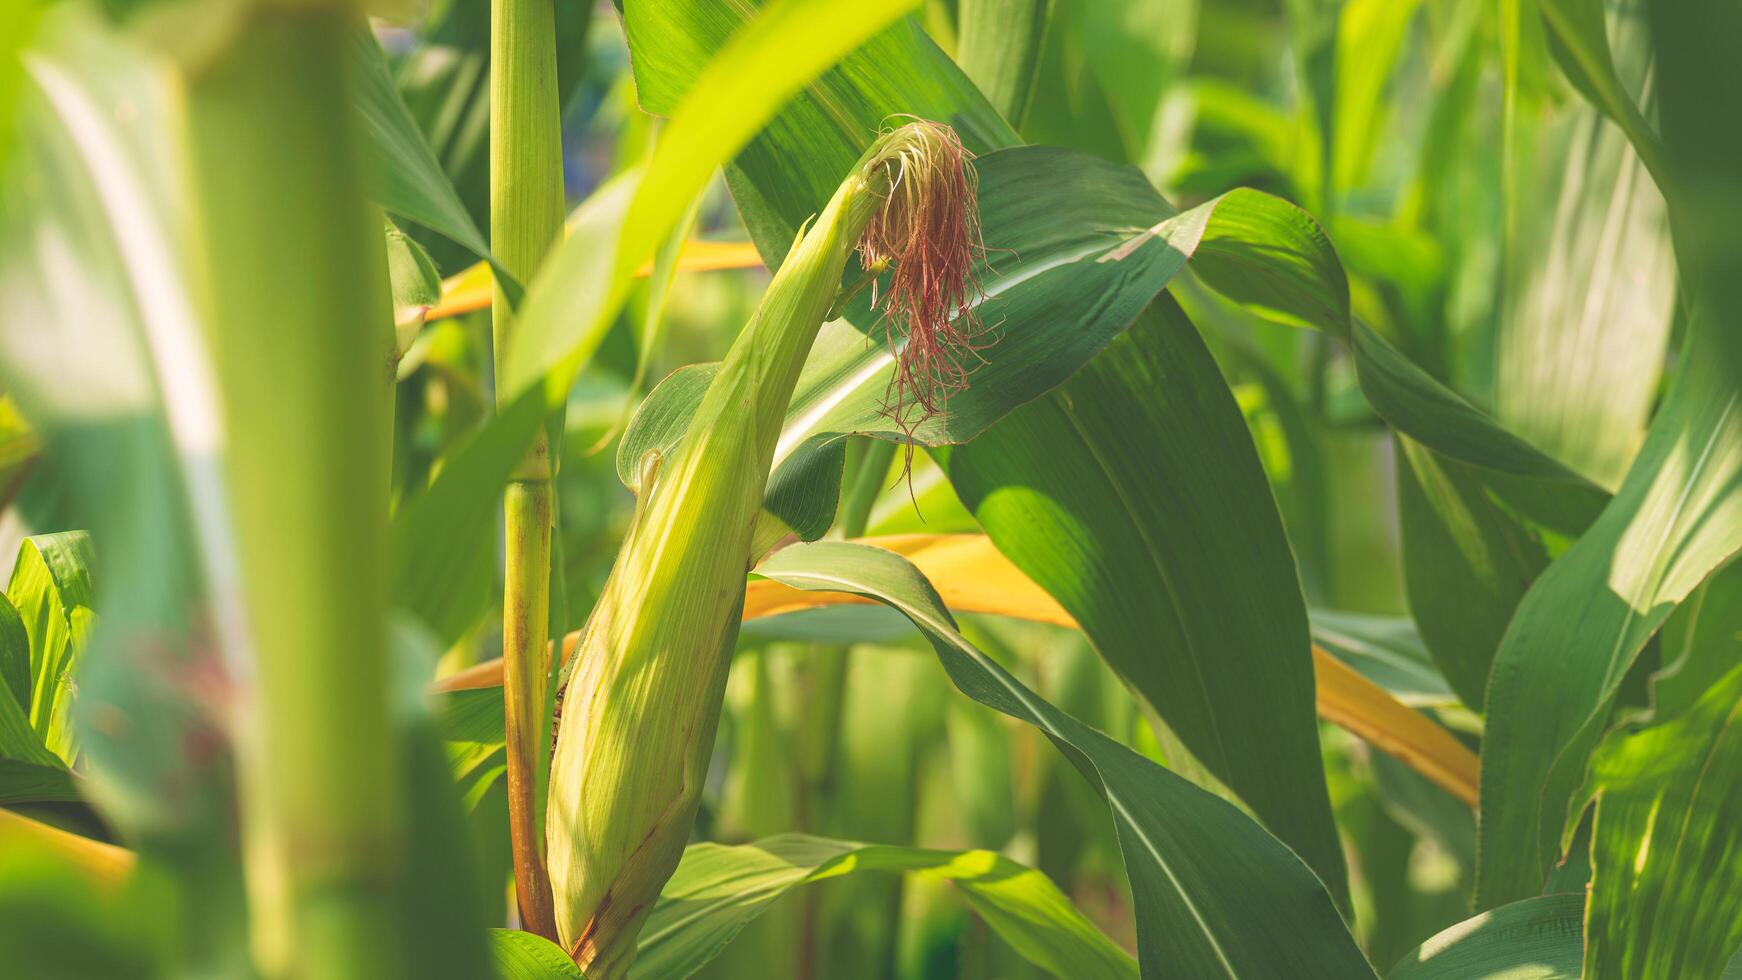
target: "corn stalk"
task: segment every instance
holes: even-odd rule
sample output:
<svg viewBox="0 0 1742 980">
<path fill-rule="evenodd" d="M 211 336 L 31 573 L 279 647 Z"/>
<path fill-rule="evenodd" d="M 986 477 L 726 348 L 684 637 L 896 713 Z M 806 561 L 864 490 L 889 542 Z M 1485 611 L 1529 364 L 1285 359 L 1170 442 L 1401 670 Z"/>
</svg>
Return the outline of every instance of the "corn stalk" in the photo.
<svg viewBox="0 0 1742 980">
<path fill-rule="evenodd" d="M 542 431 L 513 475 L 504 497 L 505 547 L 503 638 L 507 784 L 516 897 L 524 929 L 555 939 L 548 879 L 538 831 L 539 775 L 543 756 L 550 661 L 549 630 L 554 466 L 547 437 Z M 564 205 L 555 41 L 555 14 L 552 0 L 491 0 L 490 220 L 492 250 L 509 271 L 523 280 L 529 278 L 561 235 Z M 493 289 L 492 316 L 496 362 L 500 363 L 512 330 L 513 312 L 500 283 Z"/>
<path fill-rule="evenodd" d="M 244 599 L 255 670 L 241 736 L 244 832 L 255 957 L 264 976 L 383 977 L 400 972 L 396 884 L 404 860 L 394 735 L 389 721 L 385 627 L 387 443 L 392 362 L 391 317 L 379 214 L 365 204 L 347 67 L 359 16 L 346 2 L 243 5 L 216 46 L 202 49 L 186 63 L 192 164 L 201 194 L 204 243 L 212 305 L 211 341 L 224 410 L 226 470 L 246 590 Z"/>
</svg>

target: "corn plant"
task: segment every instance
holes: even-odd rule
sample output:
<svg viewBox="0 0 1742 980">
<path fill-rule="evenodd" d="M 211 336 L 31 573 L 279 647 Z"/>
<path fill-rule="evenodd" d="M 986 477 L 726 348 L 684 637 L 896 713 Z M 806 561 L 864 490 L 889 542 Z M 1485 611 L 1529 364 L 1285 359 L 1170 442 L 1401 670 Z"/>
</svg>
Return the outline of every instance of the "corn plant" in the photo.
<svg viewBox="0 0 1742 980">
<path fill-rule="evenodd" d="M 0 961 L 17 977 L 1379 977 L 1720 977 L 1742 965 L 1742 746 L 1732 724 L 1742 700 L 1742 362 L 1731 283 L 1742 211 L 1742 18 L 1710 0 L 1328 0 L 1214 6 L 1190 0 L 840 0 L 404 3 L 345 0 L 18 0 L 0 13 L 0 549 L 15 558 L 0 599 Z"/>
</svg>

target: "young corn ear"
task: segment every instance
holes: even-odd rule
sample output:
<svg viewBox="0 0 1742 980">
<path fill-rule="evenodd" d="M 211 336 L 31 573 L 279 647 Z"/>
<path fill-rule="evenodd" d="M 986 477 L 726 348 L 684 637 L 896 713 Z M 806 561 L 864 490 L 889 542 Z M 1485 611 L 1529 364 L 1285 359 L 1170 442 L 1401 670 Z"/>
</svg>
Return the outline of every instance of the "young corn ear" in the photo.
<svg viewBox="0 0 1742 980">
<path fill-rule="evenodd" d="M 637 519 L 582 637 L 564 696 L 551 772 L 547 817 L 547 847 L 560 941 L 592 980 L 614 980 L 628 972 L 638 932 L 688 840 L 713 743 L 752 557 L 752 538 L 782 421 L 809 348 L 838 295 L 846 263 L 857 248 L 870 269 L 893 268 L 884 306 L 903 365 L 892 384 L 895 403 L 942 408 L 941 391 L 961 384 L 966 374 L 936 365 L 960 363 L 952 346 L 972 341 L 973 267 L 979 248 L 971 159 L 949 128 L 914 121 L 880 137 L 793 246 L 705 394 L 691 427 L 668 459 L 644 459 Z"/>
</svg>

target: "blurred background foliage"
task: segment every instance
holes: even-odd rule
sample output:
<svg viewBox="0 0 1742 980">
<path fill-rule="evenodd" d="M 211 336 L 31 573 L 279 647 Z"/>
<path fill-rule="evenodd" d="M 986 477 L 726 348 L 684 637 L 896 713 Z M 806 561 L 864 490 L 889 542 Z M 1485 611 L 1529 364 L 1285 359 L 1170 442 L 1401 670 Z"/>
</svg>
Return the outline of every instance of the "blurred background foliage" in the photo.
<svg viewBox="0 0 1742 980">
<path fill-rule="evenodd" d="M 1299 203 L 1323 223 L 1348 271 L 1354 315 L 1422 369 L 1603 491 L 1620 485 L 1676 364 L 1675 269 L 1664 200 L 1625 135 L 1565 80 L 1535 5 L 1524 0 L 1051 0 L 1031 98 L 1007 113 L 1023 137 L 1135 166 L 1182 209 L 1237 187 L 1256 187 Z M 1035 731 L 955 695 L 924 644 L 893 611 L 843 606 L 745 625 L 696 837 L 733 844 L 785 831 L 949 850 L 988 848 L 1044 871 L 1109 937 L 1134 950 L 1129 892 L 1112 824 L 1094 792 Z M 1225 301 L 1187 274 L 1174 293 L 1199 327 L 1239 402 L 1283 517 L 1319 640 L 1402 665 L 1491 656 L 1507 621 L 1435 606 L 1459 591 L 1428 585 L 1462 572 L 1444 558 L 1434 528 L 1471 478 L 1460 463 L 1392 433 L 1363 397 L 1350 350 L 1321 332 L 1273 324 Z M 613 449 L 639 396 L 677 367 L 720 358 L 769 280 L 757 262 L 680 271 L 664 297 L 639 287 L 570 395 L 563 422 L 558 549 L 571 625 L 598 597 L 635 503 L 616 478 Z M 1020 977 L 1041 975 L 932 877 L 853 875 L 801 888 L 756 922 L 704 972 L 711 977 Z M 1476 868 L 1475 815 L 1439 788 L 1340 730 L 1320 725 L 1333 809 L 1349 860 L 1356 937 L 1381 969 L 1469 912 Z M 392 79 L 475 225 L 487 228 L 488 12 L 481 3 L 433 0 L 374 22 Z M 649 152 L 660 122 L 638 109 L 621 20 L 608 4 L 557 5 L 567 195 L 572 206 Z M 393 499 L 420 491 L 494 403 L 487 310 L 448 314 L 438 305 L 398 361 Z M 131 480 L 126 459 L 49 456 L 10 398 L 0 403 L 0 553 L 13 554 L 29 536 L 85 526 L 108 536 L 98 575 L 123 581 L 124 535 L 148 542 L 152 527 L 114 529 L 77 485 Z M 1168 757 L 1141 707 L 1074 630 L 967 615 L 966 635 L 1050 702 L 1158 761 Z M 129 976 L 145 953 L 152 878 L 138 876 L 120 893 L 87 896 L 12 852 L 0 861 L 0 920 L 29 915 L 82 938 L 89 972 Z M 978 529 L 932 459 L 875 453 L 856 441 L 849 473 L 871 468 L 860 529 L 869 535 Z M 480 880 L 503 894 L 510 876 L 500 749 L 466 756 L 448 729 Z M 1477 515 L 1518 568 L 1468 570 L 1505 611 L 1573 536 L 1478 494 Z M 1644 11 L 1616 2 L 1605 11 L 1620 78 L 1643 106 L 1654 102 Z M 497 569 L 487 560 L 474 577 L 475 627 L 440 657 L 444 672 L 476 664 L 500 650 Z M 1414 701 L 1475 746 L 1482 722 L 1443 687 L 1479 709 L 1487 660 L 1465 679 L 1447 669 L 1439 694 Z M 691 236 L 708 243 L 749 240 L 722 178 L 698 204 Z M 927 0 L 919 21 L 946 54 L 968 43 L 967 0 Z M 461 274 L 477 257 L 447 235 L 404 224 L 443 278 Z M 20 801 L 14 808 L 50 823 L 111 835 L 84 806 Z M 1691 613 L 1678 613 L 1667 628 L 1678 638 L 1698 631 Z M 29 963 L 30 948 L 6 945 L 0 963 Z M 464 699 L 454 699 L 441 720 L 457 727 Z M 92 20 L 80 32 L 121 45 Z M 649 322 L 662 338 L 641 356 Z M 187 520 L 167 503 L 155 520 Z M 166 568 L 188 558 L 157 549 Z"/>
</svg>

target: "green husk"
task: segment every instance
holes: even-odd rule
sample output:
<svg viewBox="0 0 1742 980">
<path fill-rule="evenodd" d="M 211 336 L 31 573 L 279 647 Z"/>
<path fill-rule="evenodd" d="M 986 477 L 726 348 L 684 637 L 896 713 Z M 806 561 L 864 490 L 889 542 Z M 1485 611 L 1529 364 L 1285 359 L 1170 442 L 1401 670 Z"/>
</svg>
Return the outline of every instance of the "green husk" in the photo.
<svg viewBox="0 0 1742 980">
<path fill-rule="evenodd" d="M 886 134 L 875 143 L 787 255 L 755 314 L 726 357 L 684 438 L 668 459 L 644 459 L 640 511 L 576 652 L 561 711 L 547 814 L 547 847 L 560 941 L 593 980 L 624 976 L 635 952 L 635 937 L 687 843 L 712 747 L 752 558 L 753 534 L 784 413 L 811 343 L 837 297 L 847 260 L 859 248 L 869 264 L 896 263 L 895 285 L 885 291 L 892 320 L 905 333 L 904 364 L 919 348 L 925 357 L 938 357 L 937 339 L 967 335 L 971 261 L 978 246 L 968 157 L 948 128 L 919 121 Z M 939 283 L 939 271 L 964 281 L 919 289 L 913 282 Z"/>
</svg>

